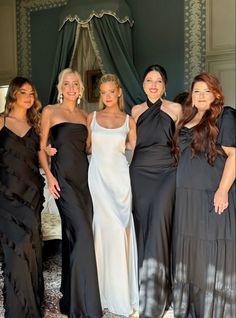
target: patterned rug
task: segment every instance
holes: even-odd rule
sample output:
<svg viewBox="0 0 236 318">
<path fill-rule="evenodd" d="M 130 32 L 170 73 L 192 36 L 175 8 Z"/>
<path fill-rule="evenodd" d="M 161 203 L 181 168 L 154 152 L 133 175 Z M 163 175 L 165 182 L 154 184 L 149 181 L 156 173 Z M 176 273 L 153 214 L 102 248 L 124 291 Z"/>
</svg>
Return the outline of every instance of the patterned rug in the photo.
<svg viewBox="0 0 236 318">
<path fill-rule="evenodd" d="M 59 290 L 60 286 L 61 274 L 61 244 L 60 240 L 51 240 L 44 243 L 43 255 L 44 255 L 43 261 L 44 263 L 44 272 L 45 294 L 45 313 L 44 318 L 66 318 L 67 316 L 61 314 L 59 308 L 59 301 L 61 294 Z M 1 270 L 0 272 L 0 318 L 4 318 L 3 297 L 2 293 L 3 283 L 3 278 Z M 103 318 L 128 318 L 123 316 L 118 316 L 106 311 L 104 314 Z M 173 318 L 173 311 L 168 311 L 163 318 Z"/>
<path fill-rule="evenodd" d="M 59 301 L 61 294 L 59 290 L 60 286 L 61 272 L 61 260 L 60 247 L 60 243 L 56 241 L 52 241 L 45 244 L 44 251 L 44 271 L 45 293 L 45 318 L 63 318 L 67 316 L 60 314 L 59 307 Z M 3 281 L 2 272 L 0 272 L 0 318 L 4 317 L 3 300 L 2 290 L 3 286 Z"/>
</svg>

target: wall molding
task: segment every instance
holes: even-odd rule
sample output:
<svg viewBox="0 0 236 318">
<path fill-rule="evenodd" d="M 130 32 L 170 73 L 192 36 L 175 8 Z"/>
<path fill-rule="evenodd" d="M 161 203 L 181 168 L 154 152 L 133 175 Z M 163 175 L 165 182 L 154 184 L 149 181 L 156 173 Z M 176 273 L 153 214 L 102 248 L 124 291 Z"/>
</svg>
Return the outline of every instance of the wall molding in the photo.
<svg viewBox="0 0 236 318">
<path fill-rule="evenodd" d="M 0 85 L 5 85 L 9 83 L 12 78 L 16 76 L 17 72 L 17 61 L 16 56 L 17 56 L 16 33 L 16 17 L 15 0 L 1 0 L 0 7 L 0 18 L 1 22 L 0 35 L 1 40 L 0 63 Z"/>
<path fill-rule="evenodd" d="M 32 73 L 31 64 L 31 43 L 30 16 L 31 12 L 48 9 L 55 8 L 63 6 L 67 4 L 67 0 L 16 0 L 16 16 L 17 24 L 16 22 L 17 34 L 17 54 L 18 74 L 26 77 L 31 78 L 31 71 Z"/>
<path fill-rule="evenodd" d="M 235 6 L 234 1 L 230 0 L 226 0 L 225 6 L 229 5 L 226 10 L 230 10 L 233 14 L 231 16 L 225 15 L 221 21 L 217 10 L 220 10 L 219 5 L 221 4 L 221 0 L 213 2 L 213 0 L 206 0 L 206 4 L 207 16 L 206 20 L 207 26 L 207 31 L 206 29 L 207 35 L 206 50 L 207 55 L 212 55 L 222 53 L 220 54 L 235 53 L 235 31 L 232 27 L 231 35 L 223 33 L 219 35 L 215 30 L 216 25 L 218 25 L 222 23 L 226 23 L 225 19 L 235 24 L 235 21 L 232 21 L 235 14 Z M 224 44 L 220 43 L 220 40 L 222 40 L 222 35 L 224 39 Z M 220 27 L 222 31 L 222 24 Z"/>
<path fill-rule="evenodd" d="M 184 54 L 185 52 L 184 61 L 184 81 L 185 89 L 188 90 L 194 77 L 199 73 L 205 69 L 206 40 L 206 0 L 185 0 L 184 3 L 184 38 L 185 36 L 184 45 Z"/>
</svg>

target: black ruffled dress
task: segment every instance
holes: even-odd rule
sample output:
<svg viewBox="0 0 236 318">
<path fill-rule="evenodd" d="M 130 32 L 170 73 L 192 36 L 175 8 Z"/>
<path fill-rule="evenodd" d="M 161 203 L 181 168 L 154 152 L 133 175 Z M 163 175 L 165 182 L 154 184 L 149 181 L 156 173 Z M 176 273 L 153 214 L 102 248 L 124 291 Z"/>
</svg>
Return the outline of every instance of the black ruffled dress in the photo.
<svg viewBox="0 0 236 318">
<path fill-rule="evenodd" d="M 229 207 L 220 215 L 215 213 L 213 204 L 214 196 L 221 179 L 227 155 L 218 155 L 213 167 L 209 165 L 204 154 L 199 154 L 192 158 L 191 147 L 192 138 L 195 127 L 189 129 L 184 127 L 181 131 L 180 138 L 181 157 L 177 169 L 176 207 L 173 227 L 174 231 L 173 238 L 173 263 L 174 283 L 173 288 L 175 317 L 182 318 L 231 318 L 236 317 L 236 183 L 234 182 L 229 192 Z M 236 110 L 226 106 L 218 121 L 219 134 L 217 142 L 219 147 L 223 146 L 236 147 Z"/>
<path fill-rule="evenodd" d="M 41 238 L 41 227 L 40 214 L 42 209 L 43 199 L 43 189 L 44 183 L 39 171 L 38 155 L 39 145 L 39 139 L 33 128 L 30 128 L 24 136 L 20 137 L 5 126 L 0 130 L 0 236 L 3 253 L 4 295 L 4 299 L 5 317 L 14 318 L 18 317 L 23 318 L 38 318 L 42 317 L 41 305 L 43 300 L 43 292 L 44 288 L 43 284 L 42 261 Z"/>
</svg>

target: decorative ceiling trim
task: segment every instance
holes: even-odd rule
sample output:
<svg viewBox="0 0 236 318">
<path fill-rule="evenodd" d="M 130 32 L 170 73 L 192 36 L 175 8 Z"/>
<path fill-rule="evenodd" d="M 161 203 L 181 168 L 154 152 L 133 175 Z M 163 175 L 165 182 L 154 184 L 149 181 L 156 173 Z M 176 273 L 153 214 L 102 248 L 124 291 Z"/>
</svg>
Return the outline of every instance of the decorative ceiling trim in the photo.
<svg viewBox="0 0 236 318">
<path fill-rule="evenodd" d="M 199 73 L 205 69 L 206 41 L 206 0 L 184 0 L 184 38 L 184 81 L 185 89 L 188 90 L 194 77 Z"/>
<path fill-rule="evenodd" d="M 16 18 L 17 24 L 16 22 L 17 34 L 17 54 L 18 74 L 26 77 L 31 78 L 31 43 L 30 16 L 31 12 L 59 7 L 63 6 L 67 4 L 67 0 L 16 0 Z"/>
<path fill-rule="evenodd" d="M 72 15 L 74 16 L 69 15 L 66 17 L 62 23 L 62 24 L 59 29 L 63 29 L 62 28 L 67 21 L 68 21 L 72 22 L 76 20 L 77 22 L 78 23 L 82 25 L 87 24 L 89 23 L 94 16 L 98 18 L 102 18 L 105 15 L 110 15 L 114 17 L 119 23 L 124 23 L 129 22 L 130 26 L 132 27 L 134 23 L 135 22 L 128 17 L 129 16 L 124 16 L 123 18 L 119 17 L 114 11 L 106 10 L 101 10 L 100 12 L 96 12 L 93 10 L 86 20 L 82 20 L 79 16 L 75 15 Z"/>
</svg>

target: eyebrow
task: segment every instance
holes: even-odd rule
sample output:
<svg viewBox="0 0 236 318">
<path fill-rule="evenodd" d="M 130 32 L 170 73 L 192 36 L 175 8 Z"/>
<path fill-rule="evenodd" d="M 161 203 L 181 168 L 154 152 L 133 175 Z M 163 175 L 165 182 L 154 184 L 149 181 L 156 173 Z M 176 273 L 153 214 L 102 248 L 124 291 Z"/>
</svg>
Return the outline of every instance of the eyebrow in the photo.
<svg viewBox="0 0 236 318">
<path fill-rule="evenodd" d="M 18 89 L 21 91 L 28 92 L 34 92 L 33 88 L 32 90 L 27 90 L 23 88 Z"/>
</svg>

